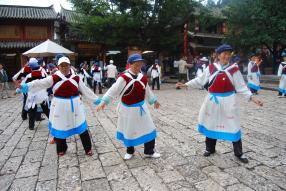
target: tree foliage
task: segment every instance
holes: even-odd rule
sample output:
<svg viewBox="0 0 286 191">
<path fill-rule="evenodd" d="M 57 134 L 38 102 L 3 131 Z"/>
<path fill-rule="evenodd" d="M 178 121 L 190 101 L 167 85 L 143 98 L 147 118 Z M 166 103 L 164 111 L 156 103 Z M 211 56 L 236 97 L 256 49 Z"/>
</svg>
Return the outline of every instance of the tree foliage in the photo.
<svg viewBox="0 0 286 191">
<path fill-rule="evenodd" d="M 285 43 L 286 37 L 286 11 L 285 13 L 286 1 L 284 0 L 230 0 L 225 7 L 225 14 L 228 19 L 228 25 L 229 31 L 227 36 L 226 41 L 232 44 L 245 50 L 249 50 L 253 47 L 256 47 L 262 45 L 266 45 L 272 52 L 275 52 L 276 45 L 279 43 Z"/>
<path fill-rule="evenodd" d="M 96 41 L 103 42 L 108 45 L 114 47 L 139 46 L 140 48 L 147 49 L 176 51 L 183 43 L 182 29 L 184 22 L 191 18 L 194 11 L 194 7 L 199 5 L 197 1 L 189 0 L 134 0 L 130 1 L 126 0 L 69 0 L 74 6 L 75 10 L 85 15 L 83 19 L 85 21 L 73 25 L 74 30 L 84 34 Z"/>
</svg>

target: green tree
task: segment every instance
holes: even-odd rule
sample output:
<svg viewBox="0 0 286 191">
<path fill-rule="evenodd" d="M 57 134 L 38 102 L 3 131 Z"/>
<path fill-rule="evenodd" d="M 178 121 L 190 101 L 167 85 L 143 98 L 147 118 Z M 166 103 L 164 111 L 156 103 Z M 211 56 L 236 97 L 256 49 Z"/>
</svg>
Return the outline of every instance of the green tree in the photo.
<svg viewBox="0 0 286 191">
<path fill-rule="evenodd" d="M 245 51 L 250 51 L 254 47 L 258 46 L 263 45 L 267 46 L 274 56 L 277 55 L 276 50 L 277 44 L 286 42 L 286 11 L 285 13 L 286 1 L 284 0 L 231 0 L 225 8 L 225 14 L 228 19 L 228 25 L 229 31 L 227 36 L 226 41 L 232 44 L 238 48 Z"/>
<path fill-rule="evenodd" d="M 182 28 L 184 23 L 190 19 L 194 10 L 194 7 L 199 5 L 198 2 L 190 0 L 136 0 L 131 1 L 123 0 L 113 0 L 109 1 L 103 0 L 69 0 L 74 5 L 75 10 L 85 15 L 81 20 L 81 22 L 73 25 L 73 30 L 79 33 L 83 33 L 91 39 L 101 42 L 103 42 L 109 46 L 115 47 L 138 46 L 143 49 L 166 50 L 173 52 L 178 51 L 178 46 L 182 46 L 183 44 Z"/>
</svg>

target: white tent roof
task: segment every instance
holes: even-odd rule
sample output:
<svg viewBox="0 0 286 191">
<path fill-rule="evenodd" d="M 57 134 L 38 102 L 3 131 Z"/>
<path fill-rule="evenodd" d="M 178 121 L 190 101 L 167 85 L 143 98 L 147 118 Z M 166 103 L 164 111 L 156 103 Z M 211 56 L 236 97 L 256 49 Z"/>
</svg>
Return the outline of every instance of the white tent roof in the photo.
<svg viewBox="0 0 286 191">
<path fill-rule="evenodd" d="M 44 42 L 33 48 L 23 53 L 23 55 L 31 57 L 45 57 L 54 56 L 57 54 L 61 53 L 67 55 L 74 55 L 75 53 L 63 47 L 52 41 L 48 39 Z"/>
</svg>

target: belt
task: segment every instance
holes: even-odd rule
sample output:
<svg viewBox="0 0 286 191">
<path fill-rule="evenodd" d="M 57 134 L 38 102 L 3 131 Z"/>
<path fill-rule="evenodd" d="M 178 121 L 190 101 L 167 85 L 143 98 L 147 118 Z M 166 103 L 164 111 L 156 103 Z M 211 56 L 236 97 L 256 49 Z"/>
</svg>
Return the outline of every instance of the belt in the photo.
<svg viewBox="0 0 286 191">
<path fill-rule="evenodd" d="M 141 116 L 145 113 L 146 113 L 143 107 L 143 106 L 145 102 L 144 100 L 140 102 L 134 104 L 128 105 L 122 102 L 123 105 L 127 107 L 139 107 L 140 109 L 140 116 Z"/>
<path fill-rule="evenodd" d="M 216 104 L 219 104 L 218 98 L 216 97 L 227 97 L 235 93 L 234 91 L 230 91 L 232 92 L 219 93 L 215 93 L 209 92 L 211 96 L 210 99 L 210 101 L 214 100 Z"/>
</svg>

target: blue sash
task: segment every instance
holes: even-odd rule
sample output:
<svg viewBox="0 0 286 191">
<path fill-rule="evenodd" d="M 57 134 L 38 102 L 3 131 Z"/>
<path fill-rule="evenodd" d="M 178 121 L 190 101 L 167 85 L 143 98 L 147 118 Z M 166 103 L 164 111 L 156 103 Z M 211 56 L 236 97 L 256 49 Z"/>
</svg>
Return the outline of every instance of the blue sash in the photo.
<svg viewBox="0 0 286 191">
<path fill-rule="evenodd" d="M 218 98 L 216 97 L 227 97 L 235 93 L 234 91 L 230 91 L 232 92 L 218 93 L 213 93 L 209 92 L 211 96 L 210 99 L 210 101 L 214 100 L 216 104 L 219 104 Z"/>
<path fill-rule="evenodd" d="M 143 107 L 143 106 L 145 102 L 144 100 L 140 102 L 134 104 L 128 105 L 122 102 L 122 106 L 123 105 L 127 107 L 139 107 L 140 109 L 140 116 L 141 116 L 145 113 L 146 113 Z"/>
</svg>

